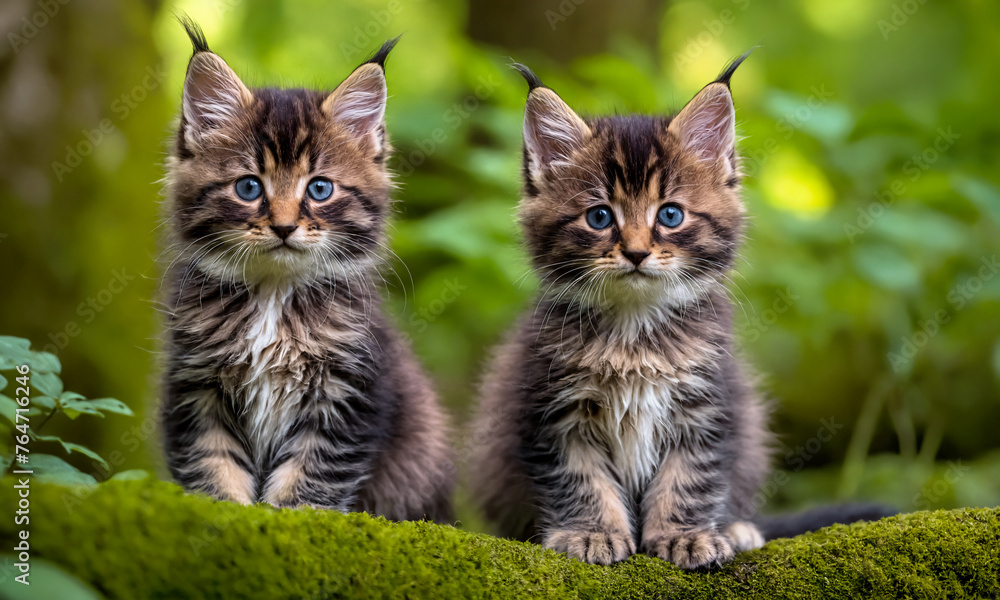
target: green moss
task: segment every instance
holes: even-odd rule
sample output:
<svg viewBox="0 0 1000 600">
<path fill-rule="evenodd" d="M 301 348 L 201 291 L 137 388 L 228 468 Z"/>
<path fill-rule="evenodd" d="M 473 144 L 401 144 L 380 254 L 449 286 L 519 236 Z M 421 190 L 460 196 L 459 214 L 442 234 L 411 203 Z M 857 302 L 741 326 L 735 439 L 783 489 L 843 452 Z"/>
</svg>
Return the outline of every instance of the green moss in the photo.
<svg viewBox="0 0 1000 600">
<path fill-rule="evenodd" d="M 309 509 L 280 511 L 266 506 L 244 507 L 187 494 L 174 484 L 150 481 L 104 483 L 82 500 L 67 488 L 37 484 L 31 490 L 31 543 L 33 556 L 49 559 L 110 598 L 430 598 L 626 598 L 998 597 L 1000 589 L 1000 508 L 912 513 L 869 524 L 837 526 L 797 538 L 772 542 L 713 573 L 688 573 L 659 560 L 639 555 L 610 568 L 586 565 L 534 545 L 513 542 L 427 523 L 393 523 L 359 514 L 347 515 Z M 16 501 L 10 482 L 5 482 L 0 492 L 0 513 L 11 515 Z M 1 547 L 10 549 L 16 530 L 11 518 L 0 520 Z"/>
</svg>

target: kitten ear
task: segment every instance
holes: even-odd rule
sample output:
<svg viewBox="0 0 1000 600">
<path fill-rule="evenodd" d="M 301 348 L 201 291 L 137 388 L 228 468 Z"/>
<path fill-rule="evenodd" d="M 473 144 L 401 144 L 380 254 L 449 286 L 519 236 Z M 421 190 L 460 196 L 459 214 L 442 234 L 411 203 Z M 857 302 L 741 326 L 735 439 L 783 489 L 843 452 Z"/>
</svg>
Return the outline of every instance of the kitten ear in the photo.
<svg viewBox="0 0 1000 600">
<path fill-rule="evenodd" d="M 344 126 L 371 148 L 373 154 L 381 154 L 385 141 L 385 115 L 387 96 L 387 85 L 384 70 L 384 63 L 389 53 L 398 42 L 399 37 L 386 42 L 374 56 L 356 69 L 323 102 L 322 109 L 329 118 Z"/>
<path fill-rule="evenodd" d="M 716 164 L 720 164 L 726 178 L 735 172 L 735 112 L 729 82 L 736 69 L 750 53 L 749 51 L 728 66 L 715 82 L 711 83 L 704 88 L 671 120 L 668 129 L 681 143 L 684 148 L 695 155 L 701 160 Z"/>
<path fill-rule="evenodd" d="M 669 124 L 668 130 L 678 138 L 685 149 L 694 154 L 701 160 L 715 163 L 723 157 L 729 165 L 729 157 L 735 154 L 735 113 L 730 90 L 726 85 L 719 83 L 712 83 L 701 90 Z"/>
<path fill-rule="evenodd" d="M 183 89 L 182 104 L 182 112 L 185 123 L 185 138 L 189 141 L 197 143 L 200 139 L 250 107 L 253 101 L 253 95 L 223 59 L 209 50 L 203 34 L 198 26 L 188 19 L 181 19 L 182 23 L 185 27 L 194 47 L 194 54 L 189 63 Z"/>
<path fill-rule="evenodd" d="M 535 74 L 524 65 L 516 64 L 511 66 L 519 71 L 529 84 L 529 93 L 526 103 L 523 130 L 525 150 L 525 167 L 528 174 L 533 180 L 537 180 L 544 168 L 556 162 L 567 160 L 575 150 L 579 149 L 591 134 L 590 128 L 555 92 L 544 86 Z"/>
</svg>

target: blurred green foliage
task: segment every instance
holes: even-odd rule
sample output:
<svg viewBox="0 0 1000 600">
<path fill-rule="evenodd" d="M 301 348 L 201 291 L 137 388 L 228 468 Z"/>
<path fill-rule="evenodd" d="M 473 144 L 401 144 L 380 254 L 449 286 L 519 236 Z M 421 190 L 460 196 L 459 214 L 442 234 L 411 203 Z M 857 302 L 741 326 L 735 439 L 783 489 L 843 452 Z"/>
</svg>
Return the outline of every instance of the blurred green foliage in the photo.
<svg viewBox="0 0 1000 600">
<path fill-rule="evenodd" d="M 759 47 L 733 80 L 751 228 L 732 287 L 743 354 L 763 372 L 762 386 L 775 401 L 775 430 L 782 434 L 777 466 L 790 477 L 765 495 L 772 503 L 798 503 L 833 496 L 882 498 L 907 509 L 1000 501 L 996 428 L 1000 420 L 1000 198 L 996 166 L 1000 160 L 1000 83 L 991 75 L 1000 56 L 1000 5 L 984 0 L 938 3 L 913 0 L 726 0 L 665 2 L 657 12 L 636 17 L 659 22 L 659 43 L 653 46 L 624 28 L 612 31 L 607 43 L 567 61 L 556 62 L 543 37 L 536 46 L 500 47 L 471 39 L 473 11 L 460 0 L 407 0 L 151 2 L 74 0 L 17 47 L 0 47 L 4 110 L 0 117 L 0 254 L 4 294 L 0 332 L 25 337 L 57 354 L 84 395 L 122 397 L 141 419 L 111 418 L 70 436 L 101 452 L 122 451 L 122 469 L 154 466 L 159 461 L 152 407 L 155 382 L 158 182 L 190 46 L 172 14 L 184 10 L 203 25 L 211 45 L 251 84 L 331 88 L 386 38 L 406 33 L 389 61 L 388 127 L 396 152 L 398 214 L 391 231 L 393 249 L 401 260 L 386 275 L 390 307 L 434 376 L 459 425 L 466 418 L 483 358 L 535 292 L 513 217 L 519 193 L 520 131 L 525 85 L 507 66 L 510 57 L 529 64 L 580 113 L 677 111 L 731 59 L 756 43 Z M 615 3 L 542 1 L 509 20 L 542 20 L 561 30 L 604 22 Z M 19 33 L 40 7 L 26 0 L 2 15 L 3 30 Z M 949 460 L 964 460 L 959 477 L 947 477 Z M 75 422 L 53 420 L 53 430 L 73 430 Z M 68 172 L 52 163 L 68 164 L 93 145 Z"/>
</svg>

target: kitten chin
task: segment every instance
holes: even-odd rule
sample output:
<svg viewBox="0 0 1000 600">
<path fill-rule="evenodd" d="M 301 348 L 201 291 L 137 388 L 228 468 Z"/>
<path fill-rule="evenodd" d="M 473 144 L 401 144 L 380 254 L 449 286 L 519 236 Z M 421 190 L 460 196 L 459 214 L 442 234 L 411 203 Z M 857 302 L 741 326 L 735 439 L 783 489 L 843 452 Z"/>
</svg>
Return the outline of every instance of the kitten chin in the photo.
<svg viewBox="0 0 1000 600">
<path fill-rule="evenodd" d="M 185 21 L 194 48 L 184 85 L 180 123 L 168 169 L 165 207 L 170 241 L 163 283 L 166 333 L 161 413 L 166 457 L 172 476 L 187 489 L 242 503 L 267 502 L 279 507 L 312 506 L 345 511 L 366 511 L 393 519 L 449 519 L 453 473 L 447 421 L 430 383 L 405 340 L 382 313 L 375 278 L 390 206 L 390 182 L 384 161 L 390 149 L 383 124 L 387 93 L 383 62 L 396 41 L 388 42 L 330 93 L 303 89 L 249 89 L 219 56 L 211 52 L 197 26 Z"/>
</svg>

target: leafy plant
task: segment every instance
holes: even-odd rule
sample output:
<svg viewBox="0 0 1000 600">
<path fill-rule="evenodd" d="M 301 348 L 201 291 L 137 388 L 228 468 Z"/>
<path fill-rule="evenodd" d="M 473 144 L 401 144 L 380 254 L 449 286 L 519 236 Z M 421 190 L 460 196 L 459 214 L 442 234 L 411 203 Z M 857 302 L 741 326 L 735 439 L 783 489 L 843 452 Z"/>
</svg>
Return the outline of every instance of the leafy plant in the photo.
<svg viewBox="0 0 1000 600">
<path fill-rule="evenodd" d="M 31 470 L 36 480 L 67 484 L 97 484 L 96 479 L 54 455 L 35 453 L 33 447 L 36 442 L 59 443 L 67 454 L 79 453 L 95 461 L 108 470 L 109 465 L 100 455 L 85 446 L 65 440 L 56 435 L 42 435 L 40 431 L 58 412 L 73 420 L 85 415 L 104 417 L 104 412 L 133 416 L 131 409 L 119 400 L 111 398 L 89 399 L 78 393 L 65 390 L 60 376 L 61 364 L 58 358 L 50 353 L 31 350 L 29 340 L 7 336 L 0 336 L 0 392 L 5 391 L 15 397 L 0 393 L 0 430 L 4 432 L 0 449 L 0 476 L 13 469 Z M 141 472 L 125 471 L 112 478 L 135 478 Z"/>
</svg>

